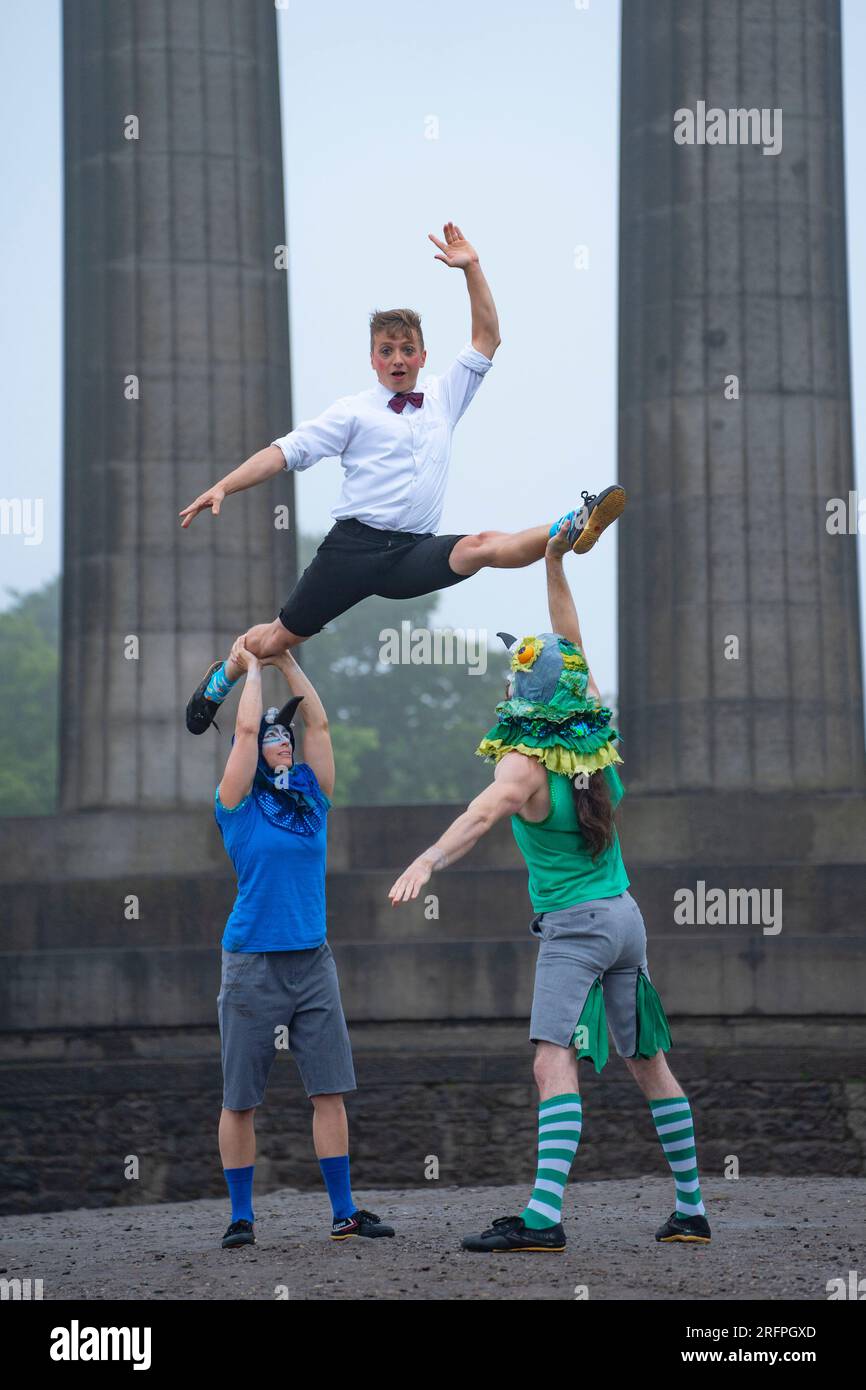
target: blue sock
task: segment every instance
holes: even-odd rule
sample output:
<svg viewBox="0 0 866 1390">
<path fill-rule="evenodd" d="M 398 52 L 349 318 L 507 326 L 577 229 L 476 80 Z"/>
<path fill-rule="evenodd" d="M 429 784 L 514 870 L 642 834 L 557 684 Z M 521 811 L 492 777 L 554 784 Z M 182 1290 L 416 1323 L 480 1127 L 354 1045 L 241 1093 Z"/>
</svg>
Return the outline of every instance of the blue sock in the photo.
<svg viewBox="0 0 866 1390">
<path fill-rule="evenodd" d="M 240 677 L 232 681 L 227 678 L 225 667 L 225 662 L 213 675 L 204 692 L 204 697 L 218 703 L 222 702 L 227 696 Z"/>
<path fill-rule="evenodd" d="M 252 1205 L 252 1196 L 254 1165 L 231 1169 L 224 1169 L 224 1173 L 230 1193 L 232 1208 L 232 1223 L 244 1219 L 251 1222 L 255 1221 Z"/>
<path fill-rule="evenodd" d="M 320 1166 L 332 1205 L 334 1220 L 352 1216 L 357 1209 L 352 1198 L 349 1167 L 349 1155 L 319 1159 Z"/>
</svg>

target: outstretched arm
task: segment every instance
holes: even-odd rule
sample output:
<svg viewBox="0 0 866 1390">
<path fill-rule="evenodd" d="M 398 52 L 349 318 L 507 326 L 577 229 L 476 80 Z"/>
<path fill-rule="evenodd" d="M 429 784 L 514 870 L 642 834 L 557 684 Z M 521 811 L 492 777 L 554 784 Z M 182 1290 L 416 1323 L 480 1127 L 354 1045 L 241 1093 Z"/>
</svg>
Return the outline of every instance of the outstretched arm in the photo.
<svg viewBox="0 0 866 1390">
<path fill-rule="evenodd" d="M 348 444 L 352 421 L 343 401 L 338 401 L 317 417 L 300 423 L 296 428 L 256 453 L 180 512 L 181 524 L 185 530 L 199 512 L 209 508 L 216 517 L 226 496 L 258 484 L 284 470 L 303 471 L 322 458 L 341 455 Z"/>
<path fill-rule="evenodd" d="M 569 522 L 564 522 L 556 536 L 549 539 L 545 553 L 549 612 L 552 631 L 559 634 L 579 647 L 586 657 L 577 613 L 572 594 L 564 573 L 562 562 L 563 555 L 572 548 L 567 539 Z M 590 669 L 586 693 L 591 697 L 601 700 L 601 694 Z"/>
<path fill-rule="evenodd" d="M 335 784 L 335 763 L 327 715 L 317 691 L 289 650 L 268 660 L 268 664 L 273 664 L 282 672 L 293 695 L 300 695 L 305 698 L 297 710 L 304 727 L 303 753 L 305 761 L 312 769 L 326 797 L 332 798 Z"/>
<path fill-rule="evenodd" d="M 281 471 L 285 466 L 285 460 L 282 452 L 278 447 L 271 445 L 253 455 L 219 482 L 202 494 L 179 513 L 182 528 L 186 529 L 199 512 L 210 509 L 215 517 L 218 513 L 226 496 L 256 485 Z"/>
<path fill-rule="evenodd" d="M 421 887 L 428 881 L 433 871 L 444 867 L 465 855 L 493 825 L 504 817 L 521 811 L 529 799 L 545 781 L 546 771 L 537 760 L 516 752 L 507 754 L 497 763 L 493 783 L 471 802 L 464 813 L 457 817 L 436 843 L 416 859 L 395 882 L 389 891 L 393 906 L 417 897 Z"/>
<path fill-rule="evenodd" d="M 235 737 L 218 790 L 220 800 L 225 809 L 234 809 L 250 792 L 255 776 L 258 759 L 258 737 L 262 716 L 261 670 L 257 658 L 245 649 L 242 635 L 234 643 L 230 658 L 247 673 L 236 716 Z"/>
<path fill-rule="evenodd" d="M 441 253 L 435 257 L 450 267 L 464 269 L 471 308 L 471 339 L 473 347 L 491 360 L 501 341 L 496 306 L 488 284 L 480 265 L 478 254 L 474 248 L 464 237 L 460 229 L 452 222 L 447 222 L 443 228 L 444 242 L 429 234 L 429 239 L 440 248 Z"/>
</svg>

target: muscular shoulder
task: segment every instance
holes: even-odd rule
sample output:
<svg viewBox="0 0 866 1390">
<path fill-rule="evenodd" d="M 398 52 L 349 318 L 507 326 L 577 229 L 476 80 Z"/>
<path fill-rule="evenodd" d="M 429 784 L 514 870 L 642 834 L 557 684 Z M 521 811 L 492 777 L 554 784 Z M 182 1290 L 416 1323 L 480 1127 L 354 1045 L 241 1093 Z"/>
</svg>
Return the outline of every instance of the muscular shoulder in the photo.
<svg viewBox="0 0 866 1390">
<path fill-rule="evenodd" d="M 496 781 L 508 784 L 524 792 L 526 800 L 547 785 L 547 772 L 543 764 L 537 759 L 512 749 L 502 757 L 496 765 L 495 774 Z"/>
</svg>

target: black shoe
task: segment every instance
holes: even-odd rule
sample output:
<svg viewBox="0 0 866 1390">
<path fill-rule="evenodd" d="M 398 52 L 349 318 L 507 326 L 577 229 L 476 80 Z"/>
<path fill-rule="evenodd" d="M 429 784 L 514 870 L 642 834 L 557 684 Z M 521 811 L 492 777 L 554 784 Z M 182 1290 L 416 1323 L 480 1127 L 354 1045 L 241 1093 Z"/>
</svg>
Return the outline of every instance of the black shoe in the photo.
<svg viewBox="0 0 866 1390">
<path fill-rule="evenodd" d="M 234 1248 L 244 1245 L 255 1244 L 255 1237 L 252 1223 L 245 1219 L 241 1219 L 230 1224 L 221 1242 L 223 1248 Z"/>
<path fill-rule="evenodd" d="M 393 1228 L 382 1222 L 379 1216 L 361 1209 L 355 1211 L 351 1217 L 334 1219 L 330 1235 L 332 1240 L 343 1240 L 354 1236 L 374 1237 L 393 1237 L 395 1233 Z"/>
<path fill-rule="evenodd" d="M 204 692 L 212 676 L 224 663 L 219 661 L 212 664 L 189 701 L 186 710 L 186 726 L 190 732 L 197 735 L 205 732 L 213 722 L 220 707 L 220 703 L 205 698 Z"/>
<path fill-rule="evenodd" d="M 578 554 L 584 554 L 593 547 L 605 528 L 622 513 L 626 502 L 626 491 L 619 485 L 612 485 L 605 489 L 599 495 L 590 495 L 584 490 L 581 494 L 585 506 L 579 520 L 583 523 L 582 528 L 572 547 L 573 551 Z"/>
<path fill-rule="evenodd" d="M 657 1230 L 655 1234 L 656 1241 L 667 1242 L 676 1242 L 709 1243 L 711 1239 L 710 1227 L 704 1215 L 684 1216 L 674 1211 L 662 1227 Z"/>
<path fill-rule="evenodd" d="M 518 1215 L 495 1219 L 491 1228 L 476 1236 L 463 1237 L 462 1249 L 475 1252 L 510 1251 L 564 1252 L 566 1244 L 565 1232 L 561 1224 L 539 1230 L 526 1227 L 523 1218 Z"/>
</svg>

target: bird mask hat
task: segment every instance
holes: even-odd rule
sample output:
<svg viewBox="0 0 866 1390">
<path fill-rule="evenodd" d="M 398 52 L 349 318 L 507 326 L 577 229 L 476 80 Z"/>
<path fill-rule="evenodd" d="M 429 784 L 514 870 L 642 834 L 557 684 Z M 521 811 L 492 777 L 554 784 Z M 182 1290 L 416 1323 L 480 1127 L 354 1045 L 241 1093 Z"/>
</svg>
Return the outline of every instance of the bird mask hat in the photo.
<svg viewBox="0 0 866 1390">
<path fill-rule="evenodd" d="M 620 735 L 611 725 L 612 711 L 586 695 L 590 669 L 580 648 L 560 635 L 550 632 L 518 639 L 507 633 L 497 633 L 512 653 L 508 697 L 496 706 L 497 722 L 475 750 L 477 755 L 496 762 L 509 751 L 517 751 L 541 761 L 550 771 L 573 777 L 579 773 L 593 773 L 623 760 L 613 745 Z"/>
</svg>

